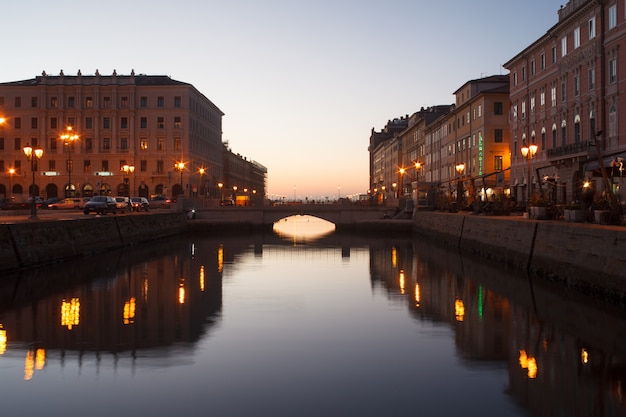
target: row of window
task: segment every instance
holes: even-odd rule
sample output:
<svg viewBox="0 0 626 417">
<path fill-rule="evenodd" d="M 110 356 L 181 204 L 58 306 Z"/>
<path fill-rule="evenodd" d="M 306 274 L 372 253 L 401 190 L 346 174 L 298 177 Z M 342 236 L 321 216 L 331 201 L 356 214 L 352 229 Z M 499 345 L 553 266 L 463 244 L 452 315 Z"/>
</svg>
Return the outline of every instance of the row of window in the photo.
<svg viewBox="0 0 626 417">
<path fill-rule="evenodd" d="M 99 147 L 99 151 L 109 151 L 113 149 L 113 142 L 111 138 L 105 138 L 100 139 Z M 129 138 L 122 137 L 118 139 L 117 150 L 124 151 L 130 150 Z M 94 142 L 93 138 L 88 137 L 80 140 L 84 145 L 84 150 L 88 152 L 94 150 Z M 156 151 L 166 151 L 166 143 L 165 138 L 160 137 L 156 139 Z M 149 148 L 149 142 L 148 138 L 139 138 L 139 149 L 146 152 Z M 172 150 L 179 151 L 182 149 L 182 138 L 176 136 L 173 140 L 173 146 Z M 21 152 L 24 145 L 22 139 L 18 137 L 14 139 L 14 145 L 13 150 Z M 63 140 L 56 138 L 49 138 L 50 150 L 57 150 L 59 142 Z M 34 137 L 27 143 L 33 146 L 40 146 L 38 139 Z M 0 151 L 5 150 L 5 139 L 0 137 Z M 75 149 L 75 143 L 73 142 L 67 145 L 70 146 L 72 151 Z"/>
<path fill-rule="evenodd" d="M 165 173 L 165 160 L 157 160 L 155 163 L 155 173 Z M 88 173 L 94 172 L 90 160 L 83 160 L 83 172 Z M 47 160 L 47 171 L 57 171 L 57 161 L 53 159 Z M 139 172 L 148 172 L 148 160 L 140 160 L 138 168 Z M 73 170 L 72 166 L 74 161 L 68 161 L 66 160 L 61 163 L 63 171 Z M 95 170 L 109 172 L 111 167 L 108 160 L 102 160 L 100 170 Z M 20 172 L 22 168 L 21 160 L 15 160 L 12 167 L 16 172 Z M 5 172 L 5 161 L 0 159 L 0 172 Z M 127 160 L 119 160 L 120 163 L 118 171 L 121 171 L 122 167 L 127 164 Z M 35 161 L 41 166 L 36 166 L 35 169 L 43 168 L 41 165 L 43 161 Z M 170 171 L 174 171 L 175 167 L 172 164 Z"/>
<path fill-rule="evenodd" d="M 14 129 L 22 129 L 22 121 L 21 117 L 15 117 L 9 121 Z M 129 117 L 119 117 L 119 129 L 125 129 L 129 128 Z M 156 118 L 156 129 L 165 129 L 165 118 L 160 116 Z M 111 129 L 111 121 L 112 121 L 110 117 L 102 117 L 102 129 Z M 91 117 L 85 117 L 85 129 L 94 129 L 94 119 Z M 182 118 L 176 115 L 173 119 L 173 128 L 182 128 Z M 30 121 L 30 129 L 38 129 L 39 125 L 39 118 L 33 116 Z M 148 117 L 140 117 L 139 124 L 139 128 L 144 129 L 148 128 Z M 50 129 L 58 129 L 59 127 L 58 119 L 55 116 L 50 119 Z M 75 118 L 68 118 L 68 126 L 75 126 Z"/>
<path fill-rule="evenodd" d="M 64 100 L 65 108 L 77 108 L 77 101 L 75 96 L 69 96 Z M 122 108 L 127 108 L 132 107 L 128 96 L 121 96 L 117 107 Z M 83 108 L 94 108 L 94 99 L 91 95 L 84 98 Z M 112 102 L 111 97 L 107 96 L 102 97 L 101 108 L 112 108 Z M 49 98 L 48 104 L 48 108 L 59 108 L 59 101 L 58 97 L 54 96 Z M 39 96 L 32 96 L 30 99 L 30 108 L 39 108 Z M 165 96 L 158 96 L 156 99 L 156 108 L 165 108 Z M 182 100 L 181 96 L 173 96 L 173 105 L 176 109 L 182 107 Z M 139 102 L 139 108 L 148 108 L 148 96 L 141 96 Z M 21 108 L 23 103 L 22 96 L 19 96 L 14 97 L 13 106 L 16 108 Z M 4 106 L 5 102 L 4 97 L 0 97 L 0 106 Z"/>
<path fill-rule="evenodd" d="M 597 30 L 596 17 L 592 16 L 587 22 L 586 32 L 587 36 L 587 41 L 593 40 L 597 35 Z M 617 3 L 608 7 L 608 29 L 610 30 L 617 27 Z M 582 29 L 580 26 L 573 29 L 571 36 L 572 40 L 571 44 L 575 50 L 581 47 L 582 43 L 581 38 Z M 526 66 L 522 66 L 520 70 L 520 80 L 517 71 L 513 71 L 512 75 L 513 79 L 512 81 L 514 86 L 517 86 L 520 81 L 523 82 L 526 81 L 527 76 L 526 71 Z M 563 58 L 568 54 L 568 47 L 570 34 L 565 34 L 560 40 L 560 57 Z M 546 55 L 543 51 L 539 56 L 539 70 L 546 70 Z M 551 64 L 557 64 L 557 45 L 551 46 Z M 530 70 L 530 76 L 534 76 L 537 71 L 536 59 L 532 58 L 529 64 Z M 611 65 L 616 65 L 616 61 L 611 61 Z M 609 70 L 612 74 L 616 75 L 616 71 L 612 72 Z M 626 9 L 626 0 L 625 1 L 625 11 Z"/>
<path fill-rule="evenodd" d="M 527 101 L 526 98 L 521 100 L 521 109 L 518 104 L 513 104 L 512 111 L 513 120 L 516 121 L 519 115 L 518 111 L 521 111 L 521 117 L 526 118 Z M 575 73 L 572 78 L 573 92 L 573 97 L 579 97 L 581 93 L 581 77 L 580 73 Z M 609 59 L 609 82 L 613 83 L 617 81 L 617 62 L 616 58 Z M 595 67 L 588 68 L 587 76 L 588 90 L 591 91 L 596 88 L 596 74 Z M 552 81 L 550 88 L 550 107 L 557 107 L 557 81 Z M 561 95 L 560 96 L 561 102 L 567 101 L 568 93 L 566 78 L 562 78 L 560 84 Z M 543 109 L 546 105 L 546 86 L 539 87 L 539 106 Z M 534 114 L 536 107 L 536 103 L 535 92 L 532 92 L 528 100 L 530 113 Z"/>
<path fill-rule="evenodd" d="M 559 127 L 555 122 L 552 126 L 550 137 L 552 146 L 548 147 L 548 134 L 545 127 L 541 127 L 540 138 L 540 149 L 545 150 L 549 148 L 554 149 L 560 146 L 564 146 L 568 145 L 568 132 L 566 120 L 562 120 Z M 574 118 L 573 142 L 571 143 L 578 144 L 582 143 L 582 135 L 581 118 L 577 114 Z M 589 121 L 589 133 L 590 137 L 596 132 L 595 119 L 591 118 Z M 531 133 L 530 143 L 536 143 L 536 133 L 533 129 Z M 514 141 L 513 146 L 514 153 L 516 156 L 518 152 L 517 137 Z M 522 142 L 526 144 L 526 136 L 525 133 L 522 137 Z M 558 138 L 560 129 L 560 144 Z"/>
</svg>

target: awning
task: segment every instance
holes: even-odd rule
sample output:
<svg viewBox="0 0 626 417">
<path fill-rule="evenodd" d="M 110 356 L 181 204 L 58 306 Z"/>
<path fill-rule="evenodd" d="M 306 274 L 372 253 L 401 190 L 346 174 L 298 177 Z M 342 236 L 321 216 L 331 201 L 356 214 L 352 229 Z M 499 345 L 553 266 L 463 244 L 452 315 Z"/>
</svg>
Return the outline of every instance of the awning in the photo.
<svg viewBox="0 0 626 417">
<path fill-rule="evenodd" d="M 610 177 L 617 177 L 626 176 L 626 154 L 619 154 L 603 158 L 604 167 L 607 173 Z M 586 172 L 592 171 L 594 176 L 601 176 L 600 164 L 598 160 L 590 162 L 586 164 L 585 169 Z"/>
</svg>

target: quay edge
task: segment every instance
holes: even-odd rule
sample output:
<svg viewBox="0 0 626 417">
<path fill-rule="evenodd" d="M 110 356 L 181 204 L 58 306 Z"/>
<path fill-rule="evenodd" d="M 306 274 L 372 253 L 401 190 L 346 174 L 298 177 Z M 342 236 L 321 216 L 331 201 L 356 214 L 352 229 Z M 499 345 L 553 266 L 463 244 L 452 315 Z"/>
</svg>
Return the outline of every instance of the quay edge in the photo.
<svg viewBox="0 0 626 417">
<path fill-rule="evenodd" d="M 518 216 L 483 216 L 466 213 L 419 212 L 413 215 L 413 228 L 414 234 L 436 240 L 457 248 L 460 252 L 473 253 L 527 272 L 542 279 L 559 283 L 585 294 L 621 304 L 626 303 L 626 227 L 616 226 L 524 219 Z"/>
<path fill-rule="evenodd" d="M 87 216 L 70 220 L 42 220 L 0 224 L 0 271 L 7 271 L 35 267 L 79 257 L 93 255 L 119 248 L 135 245 L 139 243 L 184 233 L 187 229 L 187 218 L 184 212 L 172 212 L 174 213 L 153 214 L 142 216 Z"/>
</svg>

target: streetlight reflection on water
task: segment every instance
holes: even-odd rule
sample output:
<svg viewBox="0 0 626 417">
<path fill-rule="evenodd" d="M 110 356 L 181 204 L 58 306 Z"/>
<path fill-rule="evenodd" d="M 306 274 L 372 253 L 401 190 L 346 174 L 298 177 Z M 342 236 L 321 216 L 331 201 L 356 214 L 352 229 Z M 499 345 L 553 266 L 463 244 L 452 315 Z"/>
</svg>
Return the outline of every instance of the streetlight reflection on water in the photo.
<svg viewBox="0 0 626 417">
<path fill-rule="evenodd" d="M 278 234 L 281 238 L 292 239 L 294 244 L 302 243 L 320 238 L 334 232 L 336 228 L 334 224 L 325 220 L 309 215 L 295 215 L 280 220 L 274 224 L 273 231 Z"/>
</svg>

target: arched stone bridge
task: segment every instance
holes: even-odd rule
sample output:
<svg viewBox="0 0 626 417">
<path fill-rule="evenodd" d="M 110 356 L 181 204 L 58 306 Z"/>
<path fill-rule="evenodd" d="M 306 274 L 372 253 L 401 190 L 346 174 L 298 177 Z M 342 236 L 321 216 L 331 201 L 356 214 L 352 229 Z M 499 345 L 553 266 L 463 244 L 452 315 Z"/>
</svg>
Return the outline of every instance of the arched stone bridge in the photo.
<svg viewBox="0 0 626 417">
<path fill-rule="evenodd" d="M 392 207 L 375 207 L 352 205 L 326 204 L 303 204 L 301 205 L 290 205 L 239 207 L 202 208 L 196 210 L 196 219 L 212 221 L 219 223 L 238 223 L 261 227 L 270 227 L 279 220 L 293 215 L 311 215 L 334 223 L 337 229 L 352 228 L 356 223 L 382 219 L 396 214 L 396 209 Z"/>
</svg>

